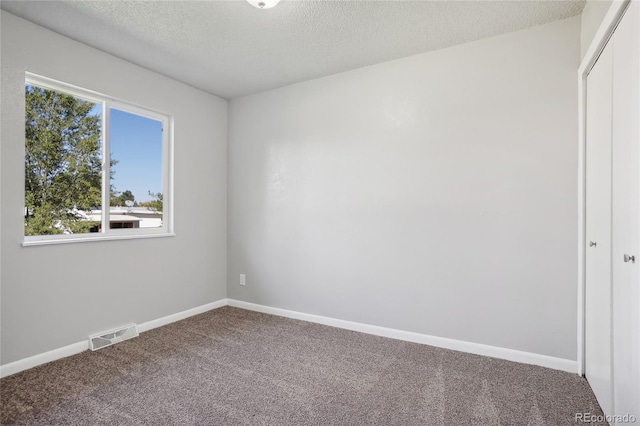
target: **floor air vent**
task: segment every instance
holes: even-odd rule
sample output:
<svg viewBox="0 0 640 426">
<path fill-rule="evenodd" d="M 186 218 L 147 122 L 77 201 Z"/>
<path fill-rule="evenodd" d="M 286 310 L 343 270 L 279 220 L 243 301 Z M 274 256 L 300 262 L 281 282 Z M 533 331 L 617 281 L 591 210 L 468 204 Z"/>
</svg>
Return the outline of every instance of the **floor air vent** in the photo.
<svg viewBox="0 0 640 426">
<path fill-rule="evenodd" d="M 131 324 L 120 328 L 109 331 L 96 334 L 89 336 L 90 349 L 94 351 L 114 344 L 137 336 L 139 335 L 136 324 Z"/>
</svg>

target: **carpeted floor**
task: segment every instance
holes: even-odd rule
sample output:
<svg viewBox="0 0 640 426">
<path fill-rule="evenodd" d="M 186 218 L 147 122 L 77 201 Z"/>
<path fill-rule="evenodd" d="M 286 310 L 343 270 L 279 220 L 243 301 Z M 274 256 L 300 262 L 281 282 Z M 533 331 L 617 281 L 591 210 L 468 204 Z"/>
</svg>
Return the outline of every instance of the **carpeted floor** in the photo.
<svg viewBox="0 0 640 426">
<path fill-rule="evenodd" d="M 95 352 L 86 352 L 7 377 L 0 381 L 1 424 L 60 425 L 456 425 L 576 425 L 575 413 L 603 415 L 586 381 L 579 376 L 553 370 L 390 339 L 228 307 L 224 307 L 142 334 L 138 337 Z"/>
</svg>

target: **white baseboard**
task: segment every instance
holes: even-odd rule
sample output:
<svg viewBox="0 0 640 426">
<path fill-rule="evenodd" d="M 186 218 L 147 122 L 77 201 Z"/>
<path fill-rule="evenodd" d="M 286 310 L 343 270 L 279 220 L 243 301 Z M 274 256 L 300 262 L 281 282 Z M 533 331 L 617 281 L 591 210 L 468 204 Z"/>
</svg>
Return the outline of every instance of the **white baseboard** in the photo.
<svg viewBox="0 0 640 426">
<path fill-rule="evenodd" d="M 159 327 L 202 313 L 228 305 L 233 307 L 326 325 L 349 330 L 385 337 L 480 355 L 540 366 L 572 373 L 577 373 L 577 362 L 570 360 L 527 352 L 481 344 L 439 337 L 338 319 L 282 309 L 231 299 L 223 299 L 137 325 L 140 333 Z M 8 376 L 37 366 L 82 352 L 89 349 L 88 339 L 70 345 L 0 366 L 0 378 Z"/>
<path fill-rule="evenodd" d="M 89 349 L 89 341 L 87 340 L 68 345 L 63 347 L 39 354 L 13 362 L 0 366 L 0 378 L 6 377 L 11 375 L 46 363 L 77 354 Z"/>
<path fill-rule="evenodd" d="M 206 304 L 174 314 L 169 315 L 161 318 L 143 323 L 137 326 L 139 332 L 143 332 L 175 322 L 179 321 L 183 319 L 225 306 L 228 304 L 228 299 L 222 299 L 217 301 Z"/>
<path fill-rule="evenodd" d="M 535 365 L 577 374 L 577 361 L 499 347 L 451 339 L 377 326 L 309 314 L 261 305 L 232 299 L 228 299 L 228 305 L 248 310 L 321 324 L 395 339 L 428 345 L 517 362 Z"/>
<path fill-rule="evenodd" d="M 40 354 L 36 355 L 13 362 L 0 366 L 0 378 L 6 377 L 11 375 L 46 363 L 77 354 L 89 349 L 89 343 L 88 338 L 86 340 L 72 344 Z M 229 303 L 227 299 L 223 299 L 207 304 L 143 323 L 137 326 L 139 332 L 143 332 L 175 322 L 192 316 L 225 306 Z"/>
</svg>

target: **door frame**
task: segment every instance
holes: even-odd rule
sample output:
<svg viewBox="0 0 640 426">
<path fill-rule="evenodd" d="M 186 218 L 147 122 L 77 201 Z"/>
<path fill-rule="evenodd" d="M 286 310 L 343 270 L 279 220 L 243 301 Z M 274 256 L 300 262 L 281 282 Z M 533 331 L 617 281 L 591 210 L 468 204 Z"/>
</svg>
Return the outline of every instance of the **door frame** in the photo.
<svg viewBox="0 0 640 426">
<path fill-rule="evenodd" d="M 578 105 L 579 109 L 578 154 L 578 289 L 577 354 L 577 374 L 585 376 L 585 319 L 586 251 L 586 173 L 586 99 L 587 77 L 592 68 L 609 40 L 632 0 L 614 0 L 609 9 L 585 54 L 578 71 Z"/>
</svg>

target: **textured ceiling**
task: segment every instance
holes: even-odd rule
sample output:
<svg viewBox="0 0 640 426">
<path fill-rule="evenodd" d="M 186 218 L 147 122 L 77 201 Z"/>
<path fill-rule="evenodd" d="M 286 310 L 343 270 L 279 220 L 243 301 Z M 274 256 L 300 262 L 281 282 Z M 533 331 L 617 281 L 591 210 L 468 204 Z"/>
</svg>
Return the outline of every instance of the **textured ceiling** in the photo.
<svg viewBox="0 0 640 426">
<path fill-rule="evenodd" d="M 256 9 L 243 0 L 175 1 L 1 1 L 2 9 L 64 35 L 129 61 L 225 98 L 240 96 L 390 60 L 451 46 L 581 14 L 585 0 L 541 1 L 283 1 L 273 9 L 263 10 Z"/>
</svg>

